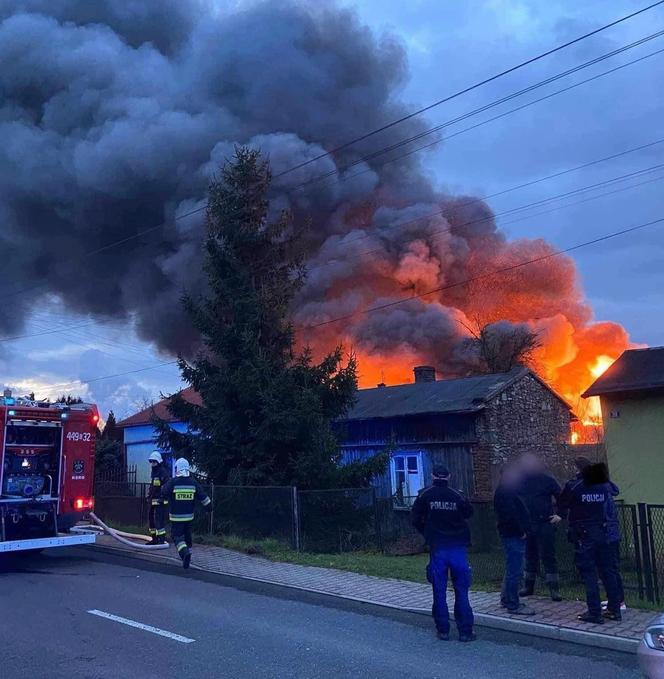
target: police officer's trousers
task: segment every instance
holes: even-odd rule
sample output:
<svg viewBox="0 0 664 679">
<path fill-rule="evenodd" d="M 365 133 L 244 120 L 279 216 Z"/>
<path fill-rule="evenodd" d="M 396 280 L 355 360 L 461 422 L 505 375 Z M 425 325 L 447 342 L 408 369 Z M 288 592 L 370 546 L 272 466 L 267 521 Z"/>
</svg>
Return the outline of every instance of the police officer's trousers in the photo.
<svg viewBox="0 0 664 679">
<path fill-rule="evenodd" d="M 149 517 L 149 529 L 150 535 L 157 537 L 164 537 L 166 534 L 165 524 L 166 514 L 166 509 L 167 505 L 165 501 L 161 500 L 150 500 Z"/>
<path fill-rule="evenodd" d="M 620 612 L 621 599 L 620 584 L 617 567 L 615 545 L 611 543 L 587 539 L 575 543 L 575 562 L 585 585 L 588 610 L 591 615 L 601 616 L 601 601 L 598 574 L 606 590 L 608 602 L 608 610 L 616 613 Z"/>
<path fill-rule="evenodd" d="M 432 614 L 438 632 L 448 634 L 450 626 L 449 617 L 449 612 L 446 598 L 448 577 L 451 577 L 455 595 L 454 612 L 455 621 L 460 635 L 468 635 L 472 633 L 474 618 L 469 599 L 469 591 L 471 583 L 471 569 L 467 559 L 467 547 L 438 547 L 431 549 L 430 560 L 427 570 L 427 578 L 432 585 L 433 591 L 433 599 Z"/>
<path fill-rule="evenodd" d="M 534 524 L 532 532 L 528 534 L 526 544 L 526 562 L 524 576 L 526 583 L 534 583 L 538 574 L 541 574 L 540 561 L 543 567 L 545 580 L 548 585 L 558 585 L 558 569 L 555 546 L 556 540 L 556 526 L 546 522 L 539 522 Z"/>
<path fill-rule="evenodd" d="M 189 553 L 193 544 L 191 531 L 192 521 L 171 521 L 171 536 L 181 559 L 184 559 L 185 555 Z"/>
</svg>

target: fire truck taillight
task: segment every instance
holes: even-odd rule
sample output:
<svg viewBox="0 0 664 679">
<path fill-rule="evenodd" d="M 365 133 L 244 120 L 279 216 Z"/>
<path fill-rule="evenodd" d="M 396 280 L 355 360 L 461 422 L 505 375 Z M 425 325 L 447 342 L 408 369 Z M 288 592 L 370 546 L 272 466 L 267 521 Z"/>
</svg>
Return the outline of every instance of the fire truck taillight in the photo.
<svg viewBox="0 0 664 679">
<path fill-rule="evenodd" d="M 89 498 L 77 497 L 73 502 L 73 506 L 76 511 L 93 510 L 94 508 L 94 498 Z"/>
<path fill-rule="evenodd" d="M 97 424 L 99 420 L 99 415 L 96 414 L 92 416 L 92 422 L 93 424 Z"/>
</svg>

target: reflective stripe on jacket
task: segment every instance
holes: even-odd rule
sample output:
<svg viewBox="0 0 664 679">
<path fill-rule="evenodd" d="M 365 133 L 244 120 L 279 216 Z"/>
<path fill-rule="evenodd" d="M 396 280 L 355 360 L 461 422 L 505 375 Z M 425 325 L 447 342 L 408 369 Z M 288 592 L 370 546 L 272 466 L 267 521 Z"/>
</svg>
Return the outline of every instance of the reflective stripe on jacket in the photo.
<svg viewBox="0 0 664 679">
<path fill-rule="evenodd" d="M 210 506 L 211 501 L 198 482 L 192 477 L 175 477 L 167 482 L 167 483 L 162 489 L 162 497 L 169 502 L 169 518 L 171 522 L 181 522 L 192 521 L 194 517 L 194 510 L 196 501 L 198 501 L 205 507 Z"/>
<path fill-rule="evenodd" d="M 148 493 L 148 497 L 153 505 L 166 504 L 167 498 L 162 501 L 162 489 L 171 477 L 166 467 L 162 462 L 151 469 L 151 479 Z"/>
</svg>

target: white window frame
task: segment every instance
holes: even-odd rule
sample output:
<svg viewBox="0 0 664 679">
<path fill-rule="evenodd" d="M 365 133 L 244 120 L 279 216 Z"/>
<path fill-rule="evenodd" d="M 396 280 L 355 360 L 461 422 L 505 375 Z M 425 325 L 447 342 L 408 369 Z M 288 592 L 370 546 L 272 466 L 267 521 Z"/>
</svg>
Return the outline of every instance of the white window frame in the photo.
<svg viewBox="0 0 664 679">
<path fill-rule="evenodd" d="M 395 508 L 402 508 L 407 509 L 411 507 L 420 490 L 424 487 L 423 455 L 421 451 L 404 451 L 393 454 L 390 460 L 390 467 L 391 487 L 392 495 L 395 499 Z M 403 471 L 404 475 L 407 494 L 403 494 L 402 499 L 399 495 L 399 489 L 397 483 L 397 459 L 403 459 Z M 414 489 L 410 488 L 408 466 L 408 458 L 415 458 L 417 461 L 417 471 L 411 475 L 415 477 L 417 488 Z"/>
</svg>

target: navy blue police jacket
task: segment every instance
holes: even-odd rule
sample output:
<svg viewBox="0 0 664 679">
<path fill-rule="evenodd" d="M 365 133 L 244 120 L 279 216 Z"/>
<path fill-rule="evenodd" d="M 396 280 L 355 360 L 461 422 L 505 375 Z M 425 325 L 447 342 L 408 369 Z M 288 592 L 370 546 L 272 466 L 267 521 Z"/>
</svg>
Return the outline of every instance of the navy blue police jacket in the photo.
<svg viewBox="0 0 664 679">
<path fill-rule="evenodd" d="M 471 503 L 457 490 L 450 488 L 447 481 L 435 479 L 433 485 L 422 491 L 414 503 L 412 509 L 412 524 L 424 537 L 426 542 L 431 549 L 450 547 L 461 547 L 470 545 L 470 531 L 466 520 L 473 515 L 474 510 Z"/>
<path fill-rule="evenodd" d="M 559 500 L 559 508 L 563 516 L 567 515 L 570 531 L 570 541 L 575 542 L 591 541 L 601 543 L 612 543 L 620 540 L 619 522 L 614 498 L 619 492 L 617 486 L 610 481 L 603 465 L 594 465 L 585 470 L 574 479 L 566 483 Z"/>
</svg>

